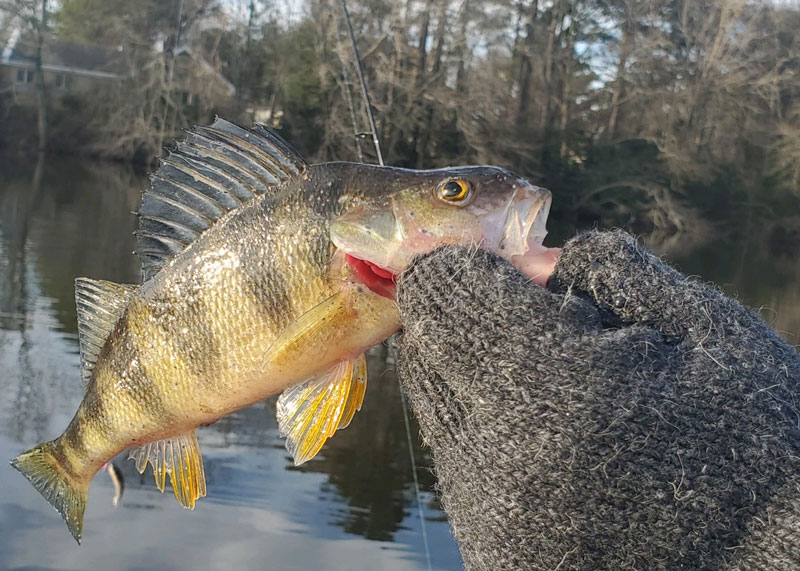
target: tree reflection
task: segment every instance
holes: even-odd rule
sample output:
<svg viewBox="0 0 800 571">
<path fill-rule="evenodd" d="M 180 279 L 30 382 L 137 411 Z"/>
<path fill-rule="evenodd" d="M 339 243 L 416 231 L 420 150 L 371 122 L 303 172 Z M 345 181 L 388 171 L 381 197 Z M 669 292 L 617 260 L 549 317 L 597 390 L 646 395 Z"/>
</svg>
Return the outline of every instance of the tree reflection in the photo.
<svg viewBox="0 0 800 571">
<path fill-rule="evenodd" d="M 41 154 L 32 171 L 26 169 L 21 172 L 10 172 L 0 183 L 4 191 L 0 195 L 0 228 L 2 232 L 3 255 L 2 260 L 2 287 L 0 287 L 0 328 L 25 332 L 26 296 L 27 245 L 31 222 L 31 214 L 39 201 L 41 195 L 44 166 L 44 158 Z"/>
<path fill-rule="evenodd" d="M 744 220 L 728 221 L 725 225 L 726 232 L 714 240 L 694 244 L 694 248 L 681 250 L 676 248 L 663 252 L 658 243 L 651 245 L 657 253 L 662 253 L 683 272 L 717 284 L 728 294 L 734 296 L 745 304 L 761 312 L 766 321 L 788 341 L 794 344 L 800 343 L 800 291 L 797 286 L 800 280 L 800 234 L 778 220 L 766 222 L 756 222 L 746 216 Z"/>
<path fill-rule="evenodd" d="M 76 332 L 76 322 L 73 285 L 75 277 L 92 271 L 98 277 L 129 280 L 139 274 L 132 252 L 133 210 L 140 194 L 141 181 L 128 170 L 109 165 L 88 168 L 74 161 L 40 155 L 35 164 L 7 163 L 0 168 L 0 232 L 2 248 L 0 259 L 0 331 L 0 344 L 8 349 L 1 354 L 5 371 L 3 388 L 10 397 L 2 404 L 8 406 L 6 433 L 18 440 L 24 440 L 24 435 L 35 434 L 38 439 L 51 437 L 47 427 L 55 412 L 70 404 L 82 391 L 77 369 L 58 357 L 70 345 L 52 344 L 50 318 L 55 316 L 59 331 Z M 61 367 L 53 367 L 55 359 Z"/>
<path fill-rule="evenodd" d="M 14 387 L 17 403 L 28 403 L 40 401 L 43 393 L 41 384 L 26 382 L 34 377 L 34 369 L 31 362 L 32 341 L 28 324 L 28 311 L 30 288 L 28 281 L 28 243 L 32 212 L 41 198 L 45 158 L 44 154 L 39 154 L 31 178 L 20 178 L 6 185 L 6 190 L 0 198 L 4 259 L 4 269 L 0 294 L 0 328 L 15 331 L 19 334 L 19 348 L 17 356 L 17 367 L 19 371 L 19 381 Z M 9 426 L 18 438 L 29 428 L 39 432 L 43 431 L 47 417 L 44 410 L 38 407 L 13 406 L 10 411 Z"/>
<path fill-rule="evenodd" d="M 6 253 L 5 257 L 10 269 L 3 277 L 0 306 L 5 315 L 5 308 L 18 304 L 20 273 L 18 259 L 25 256 L 23 242 L 34 241 L 34 261 L 41 290 L 55 302 L 56 316 L 66 332 L 75 332 L 77 327 L 74 300 L 74 279 L 80 275 L 127 283 L 140 281 L 139 265 L 133 254 L 135 242 L 132 235 L 136 222 L 133 212 L 137 209 L 146 180 L 131 169 L 104 163 L 91 165 L 58 157 L 38 161 L 31 184 L 30 165 L 16 168 L 2 167 L 0 181 L 2 207 L 2 231 Z"/>
<path fill-rule="evenodd" d="M 416 501 L 412 487 L 413 481 L 398 383 L 392 365 L 388 363 L 386 347 L 381 346 L 368 353 L 369 382 L 364 405 L 347 429 L 340 431 L 328 441 L 317 459 L 302 466 L 299 470 L 328 473 L 328 485 L 348 506 L 334 522 L 350 533 L 364 536 L 368 539 L 390 541 Z M 433 490 L 434 479 L 430 470 L 430 457 L 419 445 L 418 428 L 412 419 L 411 429 L 420 485 L 423 490 Z"/>
</svg>

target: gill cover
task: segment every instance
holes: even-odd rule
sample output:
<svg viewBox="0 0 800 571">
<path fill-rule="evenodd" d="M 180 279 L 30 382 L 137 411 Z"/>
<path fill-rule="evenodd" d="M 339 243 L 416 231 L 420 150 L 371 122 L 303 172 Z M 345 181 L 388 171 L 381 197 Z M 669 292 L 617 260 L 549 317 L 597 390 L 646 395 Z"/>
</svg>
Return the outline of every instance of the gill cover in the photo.
<svg viewBox="0 0 800 571">
<path fill-rule="evenodd" d="M 341 250 L 359 259 L 368 260 L 378 266 L 394 273 L 398 273 L 405 267 L 399 263 L 403 255 L 402 250 L 407 241 L 409 229 L 405 228 L 397 214 L 392 198 L 375 203 L 363 204 L 352 209 L 332 222 L 330 234 L 332 242 Z"/>
</svg>

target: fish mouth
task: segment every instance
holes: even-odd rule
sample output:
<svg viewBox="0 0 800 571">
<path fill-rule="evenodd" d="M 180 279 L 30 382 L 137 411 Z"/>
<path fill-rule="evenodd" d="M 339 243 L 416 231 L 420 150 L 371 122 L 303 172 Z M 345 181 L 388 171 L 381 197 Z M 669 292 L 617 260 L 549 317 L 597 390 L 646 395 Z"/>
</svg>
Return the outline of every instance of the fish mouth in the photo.
<svg viewBox="0 0 800 571">
<path fill-rule="evenodd" d="M 384 297 L 392 299 L 396 299 L 396 289 L 397 275 L 367 260 L 358 258 L 346 253 L 345 258 L 346 262 L 353 271 L 357 279 L 373 292 Z"/>
<path fill-rule="evenodd" d="M 539 249 L 547 233 L 546 228 L 552 197 L 550 191 L 538 187 L 528 186 L 517 190 L 508 203 L 503 227 L 504 233 L 499 245 L 499 252 L 510 261 L 513 256 L 524 255 L 530 251 Z"/>
</svg>

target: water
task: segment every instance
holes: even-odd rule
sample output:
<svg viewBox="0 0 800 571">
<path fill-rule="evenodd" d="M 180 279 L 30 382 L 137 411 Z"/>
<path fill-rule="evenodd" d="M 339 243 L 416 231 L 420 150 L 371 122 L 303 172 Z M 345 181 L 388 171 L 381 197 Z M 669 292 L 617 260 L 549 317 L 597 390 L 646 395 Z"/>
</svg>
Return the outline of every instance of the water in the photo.
<svg viewBox="0 0 800 571">
<path fill-rule="evenodd" d="M 247 408 L 198 431 L 206 467 L 208 494 L 193 512 L 181 509 L 172 497 L 157 492 L 149 472 L 138 476 L 130 461 L 116 460 L 127 482 L 121 507 L 112 507 L 112 481 L 102 472 L 94 480 L 86 513 L 83 546 L 76 546 L 59 516 L 5 460 L 63 431 L 81 398 L 73 283 L 77 275 L 130 283 L 139 281 L 138 264 L 133 254 L 134 211 L 146 178 L 120 166 L 51 159 L 46 164 L 0 166 L 0 369 L 0 537 L 0 568 L 7 569 L 269 568 L 280 569 L 422 569 L 426 568 L 396 377 L 382 347 L 369 356 L 370 382 L 365 404 L 349 428 L 329 440 L 318 457 L 297 470 L 290 462 L 277 431 L 273 400 Z M 750 305 L 761 307 L 767 319 L 793 343 L 800 332 L 800 270 L 792 248 L 776 247 L 774 229 L 747 218 L 734 239 L 715 238 L 706 233 L 669 238 L 647 237 L 650 245 L 690 274 L 714 281 Z M 428 454 L 418 446 L 416 426 L 412 427 L 434 569 L 460 569 L 460 560 L 444 516 L 436 504 Z M 564 238 L 576 230 L 553 221 L 554 233 Z"/>
<path fill-rule="evenodd" d="M 0 565 L 0 569 L 180 569 L 184 568 L 363 569 L 412 570 L 426 567 L 397 381 L 382 347 L 369 355 L 370 380 L 364 407 L 349 427 L 332 438 L 315 459 L 296 470 L 277 431 L 273 400 L 242 410 L 198 431 L 208 483 L 208 494 L 193 511 L 182 510 L 170 493 L 157 492 L 149 471 L 140 476 L 123 456 L 115 461 L 127 480 L 121 507 L 112 507 L 113 485 L 106 473 L 98 474 L 90 489 L 82 547 L 75 544 L 58 515 L 6 461 L 20 452 L 61 433 L 82 399 L 73 290 L 74 277 L 85 276 L 129 283 L 139 281 L 138 263 L 134 256 L 134 215 L 146 178 L 119 166 L 50 159 L 47 164 L 0 167 L 0 371 Z M 428 454 L 419 448 L 416 425 L 412 430 L 434 569 L 460 569 L 459 556 L 444 515 L 436 504 Z"/>
</svg>

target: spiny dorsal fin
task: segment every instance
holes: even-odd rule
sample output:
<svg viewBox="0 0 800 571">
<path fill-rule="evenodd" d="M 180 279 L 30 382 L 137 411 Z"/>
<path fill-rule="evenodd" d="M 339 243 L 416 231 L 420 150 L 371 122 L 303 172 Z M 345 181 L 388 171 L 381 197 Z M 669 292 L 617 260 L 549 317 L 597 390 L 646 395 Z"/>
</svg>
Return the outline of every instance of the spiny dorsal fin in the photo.
<svg viewBox="0 0 800 571">
<path fill-rule="evenodd" d="M 137 232 L 137 253 L 141 262 L 145 280 L 150 278 L 174 256 L 185 248 L 226 213 L 248 202 L 256 196 L 266 194 L 286 181 L 299 175 L 306 169 L 307 163 L 289 144 L 265 127 L 258 125 L 249 130 L 219 118 L 209 127 L 195 127 L 162 162 L 158 170 L 152 175 L 150 188 L 144 193 L 139 214 L 139 226 Z"/>
<path fill-rule="evenodd" d="M 348 426 L 356 411 L 361 409 L 366 388 L 367 376 L 366 361 L 363 354 L 357 358 L 339 363 L 323 375 L 285 390 L 280 396 L 277 403 L 277 417 L 280 435 L 287 437 L 286 447 L 297 466 L 314 457 L 327 439 L 331 437 L 337 430 Z"/>
<path fill-rule="evenodd" d="M 136 286 L 80 277 L 75 280 L 75 288 L 82 377 L 86 382 L 90 378 L 92 370 L 102 347 L 122 314 Z"/>
<path fill-rule="evenodd" d="M 206 484 L 202 457 L 195 431 L 155 442 L 148 443 L 129 453 L 129 459 L 135 459 L 138 472 L 143 473 L 148 463 L 152 465 L 156 485 L 163 494 L 165 489 L 166 481 L 168 475 L 176 498 L 181 505 L 192 510 L 197 499 L 206 495 Z"/>
</svg>

